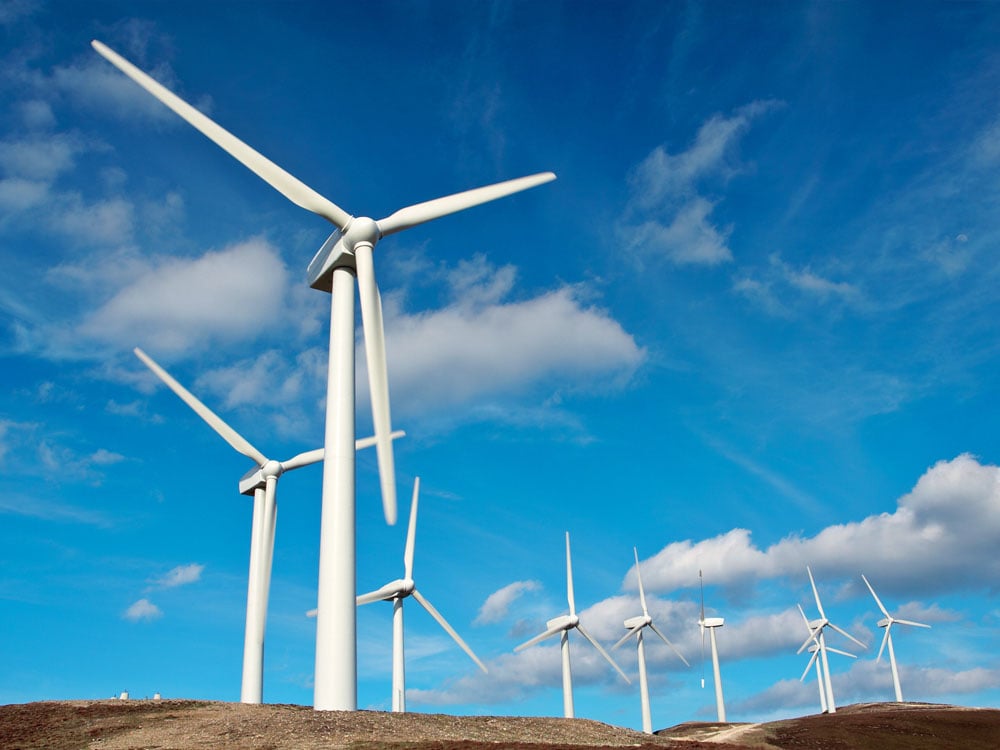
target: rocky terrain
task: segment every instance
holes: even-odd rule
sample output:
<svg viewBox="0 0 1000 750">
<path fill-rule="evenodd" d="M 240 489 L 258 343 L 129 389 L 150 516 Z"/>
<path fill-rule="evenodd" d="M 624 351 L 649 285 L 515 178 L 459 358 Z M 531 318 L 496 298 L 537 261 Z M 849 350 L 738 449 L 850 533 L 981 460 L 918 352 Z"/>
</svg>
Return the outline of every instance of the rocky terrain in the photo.
<svg viewBox="0 0 1000 750">
<path fill-rule="evenodd" d="M 43 702 L 0 706 L 0 747 L 4 750 L 139 750 L 199 750 L 211 748 L 250 750 L 349 748 L 353 750 L 468 750 L 497 747 L 542 750 L 631 747 L 727 750 L 731 748 L 851 750 L 855 748 L 996 750 L 1000 745 L 1000 710 L 966 708 L 928 704 L 863 704 L 844 707 L 832 716 L 812 716 L 762 724 L 723 724 L 692 722 L 661 731 L 652 736 L 590 720 L 523 717 L 461 716 L 416 713 L 398 714 L 368 711 L 344 712 L 316 712 L 308 707 L 285 705 L 250 705 L 197 701 L 106 700 Z"/>
</svg>

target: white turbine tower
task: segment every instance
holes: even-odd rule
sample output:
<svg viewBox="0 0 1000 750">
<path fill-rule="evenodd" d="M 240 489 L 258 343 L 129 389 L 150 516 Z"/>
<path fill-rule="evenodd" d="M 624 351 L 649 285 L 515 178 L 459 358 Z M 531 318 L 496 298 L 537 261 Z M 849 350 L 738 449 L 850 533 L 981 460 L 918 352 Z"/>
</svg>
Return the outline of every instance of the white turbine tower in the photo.
<svg viewBox="0 0 1000 750">
<path fill-rule="evenodd" d="M 823 678 L 826 686 L 827 704 L 827 713 L 835 713 L 836 709 L 827 654 L 830 649 L 826 645 L 823 631 L 828 627 L 836 631 L 854 642 L 863 648 L 867 648 L 864 643 L 829 621 L 824 612 L 810 567 L 806 566 L 818 610 L 820 615 L 818 619 L 808 622 L 810 630 L 810 635 L 796 653 L 801 653 L 815 640 L 819 648 L 818 653 L 822 663 Z"/>
<path fill-rule="evenodd" d="M 634 547 L 634 553 L 640 600 L 643 614 L 626 619 L 623 625 L 630 630 L 611 648 L 612 652 L 626 642 L 631 636 L 635 635 L 637 642 L 637 654 L 640 684 L 640 691 L 643 733 L 652 734 L 652 725 L 646 666 L 643 633 L 643 629 L 648 627 L 655 633 L 673 650 L 686 666 L 690 666 L 686 659 L 653 622 L 648 610 L 641 577 L 637 549 Z"/>
<path fill-rule="evenodd" d="M 96 39 L 91 46 L 111 63 L 292 202 L 328 220 L 335 228 L 309 265 L 307 275 L 311 287 L 332 293 L 319 563 L 319 588 L 313 706 L 318 710 L 353 710 L 357 708 L 355 462 L 355 320 L 354 283 L 357 278 L 383 506 L 388 524 L 396 520 L 396 498 L 382 308 L 373 265 L 373 248 L 381 238 L 438 218 L 548 182 L 556 177 L 548 172 L 511 180 L 412 205 L 376 221 L 367 217 L 355 217 L 297 179 L 201 113 Z"/>
<path fill-rule="evenodd" d="M 712 658 L 718 722 L 722 723 L 726 722 L 726 717 L 717 644 L 715 630 L 724 625 L 724 618 L 718 617 L 705 618 L 703 578 L 702 571 L 698 570 L 701 588 L 701 616 L 698 623 L 701 631 L 702 639 L 702 663 L 704 663 L 704 653 L 705 633 L 706 629 L 709 634 Z M 701 682 L 704 689 L 704 675 Z"/>
<path fill-rule="evenodd" d="M 470 657 L 485 674 L 488 670 L 472 650 L 430 602 L 416 589 L 413 573 L 416 525 L 419 489 L 419 477 L 415 479 L 404 556 L 404 577 L 390 582 L 375 591 L 357 597 L 358 606 L 378 601 L 393 601 L 393 613 L 392 711 L 397 712 L 405 712 L 405 678 L 403 600 L 412 595 L 417 601 Z"/>
<path fill-rule="evenodd" d="M 569 532 L 566 533 L 567 597 L 569 609 L 569 615 L 561 615 L 548 621 L 544 632 L 515 648 L 515 652 L 521 651 L 541 641 L 557 634 L 561 634 L 561 650 L 564 718 L 574 718 L 574 708 L 572 688 L 572 678 L 568 634 L 570 630 L 576 629 L 608 662 L 622 677 L 630 685 L 630 680 L 612 658 L 582 626 L 576 613 L 571 561 Z"/>
<path fill-rule="evenodd" d="M 160 366 L 139 347 L 133 350 L 139 359 L 236 451 L 254 461 L 257 465 L 239 480 L 239 493 L 254 496 L 252 523 L 241 697 L 242 703 L 261 703 L 263 686 L 263 652 L 277 513 L 276 490 L 278 479 L 285 472 L 322 461 L 324 449 L 308 451 L 281 462 L 269 459 L 206 406 Z M 356 450 L 376 444 L 374 437 L 357 441 Z M 392 437 L 403 436 L 403 432 L 395 432 Z"/>
<path fill-rule="evenodd" d="M 926 628 L 931 628 L 929 625 L 893 617 L 887 610 L 875 592 L 867 578 L 862 574 L 863 579 L 880 609 L 885 617 L 877 622 L 878 627 L 884 628 L 884 634 L 876 661 L 880 661 L 883 652 L 887 645 L 895 693 L 896 702 L 903 702 L 897 666 L 891 634 L 892 624 L 897 624 Z"/>
<path fill-rule="evenodd" d="M 819 640 L 815 637 L 815 633 L 801 606 L 797 605 L 806 627 L 813 639 L 813 643 L 809 647 L 810 659 L 799 681 L 803 681 L 815 663 L 821 708 L 822 713 L 828 713 L 828 703 L 822 663 L 819 657 L 820 651 Z M 827 651 L 853 658 L 857 657 L 853 654 L 827 646 Z"/>
</svg>

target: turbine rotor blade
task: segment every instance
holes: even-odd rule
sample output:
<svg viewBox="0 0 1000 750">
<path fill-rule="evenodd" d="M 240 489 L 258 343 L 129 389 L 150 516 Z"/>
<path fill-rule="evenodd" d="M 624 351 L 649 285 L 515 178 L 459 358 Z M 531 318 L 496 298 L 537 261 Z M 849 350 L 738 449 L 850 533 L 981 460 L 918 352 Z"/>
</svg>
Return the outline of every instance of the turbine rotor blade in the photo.
<svg viewBox="0 0 1000 750">
<path fill-rule="evenodd" d="M 832 623 L 828 623 L 831 628 L 837 632 L 851 640 L 863 648 L 867 650 L 868 646 L 841 628 L 837 626 Z"/>
<path fill-rule="evenodd" d="M 931 626 L 929 625 L 907 620 L 899 619 L 894 619 L 893 622 L 911 626 L 926 628 L 931 628 Z"/>
<path fill-rule="evenodd" d="M 645 626 L 641 624 L 632 628 L 618 641 L 611 647 L 610 651 L 614 651 L 627 641 L 628 639 L 641 630 Z"/>
<path fill-rule="evenodd" d="M 566 539 L 566 553 L 567 575 L 567 596 L 570 614 L 571 616 L 576 614 L 571 561 L 569 532 L 567 531 L 565 535 Z"/>
<path fill-rule="evenodd" d="M 879 663 L 884 650 L 888 640 L 890 633 L 891 622 L 890 624 L 886 626 L 879 651 L 876 660 L 877 663 Z"/>
<path fill-rule="evenodd" d="M 648 610 L 641 577 L 641 573 L 639 563 L 637 552 L 637 548 L 633 548 L 635 558 L 637 577 L 641 605 L 644 616 L 648 616 Z"/>
<path fill-rule="evenodd" d="M 657 627 L 654 623 L 650 623 L 650 628 L 670 647 L 686 666 L 690 667 L 690 664 L 677 648 Z"/>
<path fill-rule="evenodd" d="M 392 441 L 390 437 L 391 429 L 389 394 L 381 302 L 374 274 L 372 245 L 360 242 L 354 249 L 361 310 L 372 413 L 384 513 L 387 523 L 393 526 L 397 517 L 395 478 Z"/>
<path fill-rule="evenodd" d="M 800 678 L 800 682 L 804 681 L 805 678 L 815 662 L 819 654 L 819 649 L 813 652 L 811 657 L 805 669 Z"/>
<path fill-rule="evenodd" d="M 809 566 L 807 566 L 807 570 L 814 595 L 815 599 L 820 615 L 823 619 L 827 619 L 821 603 L 817 588 Z"/>
<path fill-rule="evenodd" d="M 184 101 L 118 54 L 96 39 L 90 42 L 96 51 L 148 92 L 253 172 L 292 202 L 326 219 L 339 228 L 344 229 L 351 220 L 351 215 L 294 177 Z"/>
<path fill-rule="evenodd" d="M 413 596 L 436 621 L 469 656 L 479 667 L 484 673 L 488 673 L 488 669 L 480 660 L 466 643 L 427 599 L 414 588 Z"/>
<path fill-rule="evenodd" d="M 389 583 L 374 591 L 361 595 L 356 598 L 356 605 L 362 605 L 378 601 L 392 599 L 401 593 L 403 581 L 398 579 Z"/>
<path fill-rule="evenodd" d="M 206 406 L 171 376 L 140 348 L 136 347 L 133 351 L 136 355 L 147 367 L 194 411 L 236 451 L 254 461 L 262 468 L 269 460 L 257 449 Z"/>
<path fill-rule="evenodd" d="M 886 617 L 891 617 L 889 613 L 875 592 L 872 586 L 866 577 L 862 574 L 860 575 L 871 593 L 879 608 Z"/>
<path fill-rule="evenodd" d="M 857 655 L 841 650 L 837 649 L 827 646 L 826 649 L 827 652 L 834 653 L 844 656 L 857 659 Z"/>
<path fill-rule="evenodd" d="M 802 653 L 812 642 L 818 643 L 815 630 L 814 632 L 810 627 L 810 634 L 805 641 L 799 648 L 796 652 L 798 654 Z"/>
<path fill-rule="evenodd" d="M 514 648 L 514 652 L 519 652 L 548 638 L 561 632 L 566 629 L 561 623 L 560 625 L 551 627 L 542 633 L 525 642 Z"/>
<path fill-rule="evenodd" d="M 614 668 L 621 676 L 625 680 L 627 684 L 631 684 L 631 681 L 612 658 L 595 639 L 591 637 L 581 625 L 577 624 L 576 628 L 584 638 L 590 642 L 598 651 Z"/>
<path fill-rule="evenodd" d="M 556 179 L 552 172 L 545 172 L 470 190 L 413 205 L 399 210 L 376 222 L 380 233 L 383 237 L 444 216 L 513 194 Z"/>
<path fill-rule="evenodd" d="M 404 554 L 404 567 L 406 579 L 412 579 L 413 565 L 414 561 L 416 524 L 418 504 L 419 488 L 420 478 L 416 477 L 414 483 L 409 522 Z"/>
<path fill-rule="evenodd" d="M 314 449 L 314 450 L 301 453 L 281 463 L 283 471 L 289 471 L 304 466 L 323 461 L 325 456 L 325 449 Z M 376 445 L 376 438 L 372 437 L 356 439 L 355 444 L 356 451 Z M 390 438 L 395 439 L 405 436 L 405 431 L 399 430 L 391 433 Z"/>
</svg>

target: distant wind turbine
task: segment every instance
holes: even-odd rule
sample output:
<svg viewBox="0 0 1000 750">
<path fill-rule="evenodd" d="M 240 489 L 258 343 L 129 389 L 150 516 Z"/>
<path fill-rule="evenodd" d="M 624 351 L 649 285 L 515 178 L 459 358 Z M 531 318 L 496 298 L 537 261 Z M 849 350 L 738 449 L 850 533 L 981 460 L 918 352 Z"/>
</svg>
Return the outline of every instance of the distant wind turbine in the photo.
<svg viewBox="0 0 1000 750">
<path fill-rule="evenodd" d="M 806 627 L 813 639 L 813 644 L 809 646 L 810 660 L 800 678 L 800 682 L 804 680 L 810 669 L 815 665 L 822 713 L 828 713 L 828 701 L 821 660 L 819 659 L 820 649 L 819 641 L 804 612 L 801 605 L 797 605 Z M 828 646 L 826 651 L 835 653 L 852 658 L 857 658 L 854 654 L 836 649 Z"/>
<path fill-rule="evenodd" d="M 903 702 L 902 694 L 891 634 L 891 629 L 894 624 L 898 624 L 924 628 L 930 628 L 930 625 L 893 617 L 887 610 L 877 595 L 867 578 L 862 574 L 863 579 L 879 608 L 886 617 L 877 622 L 878 627 L 884 628 L 884 636 L 876 660 L 880 661 L 883 652 L 887 645 L 895 694 L 896 702 Z"/>
<path fill-rule="evenodd" d="M 699 575 L 701 590 L 701 616 L 698 623 L 701 630 L 702 640 L 702 663 L 704 664 L 705 631 L 707 630 L 710 638 L 718 722 L 722 723 L 726 722 L 726 716 L 718 653 L 715 630 L 724 625 L 724 618 L 718 617 L 705 618 L 703 575 L 699 569 Z M 704 689 L 704 677 L 702 677 L 702 686 Z"/>
<path fill-rule="evenodd" d="M 613 659 L 583 627 L 576 612 L 571 562 L 569 532 L 566 533 L 567 597 L 569 608 L 569 614 L 559 616 L 547 621 L 545 631 L 515 648 L 515 652 L 519 652 L 539 642 L 557 634 L 561 634 L 561 649 L 564 713 L 565 718 L 574 718 L 574 711 L 570 657 L 568 634 L 570 630 L 576 629 L 605 659 L 621 676 L 629 684 L 632 683 Z"/>
<path fill-rule="evenodd" d="M 820 618 L 809 622 L 810 635 L 796 653 L 801 653 L 815 640 L 819 647 L 819 657 L 822 661 L 822 669 L 827 695 L 827 713 L 835 713 L 836 709 L 828 661 L 827 653 L 830 649 L 826 645 L 823 631 L 828 627 L 843 635 L 863 648 L 868 648 L 865 644 L 836 625 L 830 622 L 826 616 L 809 566 L 806 566 Z"/>
<path fill-rule="evenodd" d="M 335 227 L 307 268 L 309 286 L 332 294 L 320 540 L 314 686 L 314 707 L 318 710 L 355 710 L 357 706 L 356 577 L 355 395 L 355 279 L 358 287 L 383 507 L 386 521 L 394 525 L 397 514 L 386 353 L 381 299 L 374 272 L 373 249 L 382 237 L 554 180 L 555 174 L 546 172 L 503 182 L 408 206 L 376 221 L 368 217 L 355 217 L 311 188 L 204 115 L 96 39 L 91 44 L 98 53 L 187 122 L 295 204 L 327 220 Z"/>
<path fill-rule="evenodd" d="M 640 692 L 643 732 L 653 734 L 646 667 L 643 629 L 648 627 L 666 643 L 676 654 L 686 666 L 690 666 L 686 659 L 653 622 L 648 610 L 642 582 L 637 549 L 634 547 L 634 554 L 642 615 L 635 616 L 624 620 L 624 626 L 630 630 L 610 649 L 613 651 L 622 645 L 635 634 L 637 643 L 637 654 L 640 684 Z"/>
<path fill-rule="evenodd" d="M 488 670 L 472 650 L 430 602 L 416 589 L 413 572 L 419 487 L 419 477 L 415 479 L 404 556 L 404 577 L 390 582 L 375 591 L 357 597 L 358 606 L 378 601 L 393 601 L 392 711 L 397 712 L 405 712 L 405 671 L 404 648 L 403 600 L 412 595 L 479 667 L 485 674 Z"/>
<path fill-rule="evenodd" d="M 241 697 L 242 703 L 261 703 L 263 686 L 263 651 L 277 512 L 276 493 L 278 479 L 285 472 L 322 461 L 324 454 L 323 449 L 308 451 L 281 462 L 269 459 L 192 394 L 139 347 L 133 351 L 141 361 L 236 451 L 254 461 L 256 465 L 239 480 L 239 493 L 254 496 L 252 523 Z M 374 437 L 356 441 L 356 450 L 376 444 Z M 399 431 L 392 434 L 394 438 L 405 434 Z"/>
</svg>

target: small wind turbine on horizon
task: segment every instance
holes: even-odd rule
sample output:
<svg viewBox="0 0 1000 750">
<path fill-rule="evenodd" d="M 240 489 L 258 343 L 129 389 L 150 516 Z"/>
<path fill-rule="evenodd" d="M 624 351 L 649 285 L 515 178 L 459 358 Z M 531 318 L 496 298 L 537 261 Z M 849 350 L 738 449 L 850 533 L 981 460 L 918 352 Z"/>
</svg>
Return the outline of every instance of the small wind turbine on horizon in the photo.
<svg viewBox="0 0 1000 750">
<path fill-rule="evenodd" d="M 652 734 L 651 712 L 648 687 L 643 634 L 643 629 L 648 627 L 662 639 L 677 655 L 686 666 L 690 666 L 686 659 L 654 623 L 648 611 L 642 581 L 637 550 L 634 546 L 634 554 L 642 615 L 635 616 L 624 620 L 624 626 L 629 630 L 610 650 L 614 651 L 635 634 L 637 643 L 637 655 L 640 684 L 640 691 L 643 733 Z"/>
<path fill-rule="evenodd" d="M 355 710 L 357 706 L 356 559 L 355 414 L 355 278 L 358 286 L 382 499 L 386 521 L 391 525 L 396 521 L 396 493 L 384 328 L 380 295 L 374 274 L 373 251 L 380 238 L 556 179 L 550 171 L 495 184 L 408 206 L 378 220 L 353 216 L 256 151 L 96 39 L 93 48 L 135 82 L 296 205 L 320 216 L 336 227 L 307 267 L 309 286 L 332 294 L 319 561 L 319 587 L 314 682 L 314 707 L 318 710 Z"/>
<path fill-rule="evenodd" d="M 397 712 L 405 712 L 405 666 L 404 643 L 403 600 L 412 595 L 417 601 L 470 657 L 484 673 L 488 672 L 487 668 L 472 650 L 438 611 L 416 588 L 413 576 L 417 514 L 419 490 L 419 476 L 414 483 L 409 522 L 404 553 L 404 577 L 390 582 L 375 591 L 357 597 L 357 604 L 361 605 L 379 601 L 391 601 L 393 606 L 392 679 L 392 711 Z"/>
<path fill-rule="evenodd" d="M 240 702 L 254 704 L 262 703 L 263 681 L 263 652 L 277 513 L 276 492 L 278 479 L 286 472 L 322 461 L 324 449 L 307 451 L 281 462 L 269 459 L 206 406 L 141 349 L 136 347 L 133 352 L 147 367 L 236 451 L 254 461 L 256 466 L 240 478 L 239 493 L 254 497 L 248 582 L 247 607 Z M 356 441 L 356 450 L 375 445 L 374 437 Z M 400 431 L 392 434 L 394 438 L 405 434 Z"/>
<path fill-rule="evenodd" d="M 800 678 L 800 682 L 804 681 L 810 669 L 815 665 L 822 713 L 828 713 L 828 702 L 822 662 L 819 658 L 820 650 L 819 642 L 801 605 L 797 605 L 807 630 L 813 638 L 813 643 L 809 646 L 810 660 Z M 853 658 L 858 658 L 853 654 L 827 646 L 827 651 Z"/>
<path fill-rule="evenodd" d="M 726 722 L 726 716 L 717 644 L 715 630 L 724 625 L 724 618 L 718 617 L 705 618 L 703 574 L 699 569 L 699 576 L 701 592 L 701 615 L 698 623 L 701 631 L 702 639 L 702 664 L 704 664 L 705 631 L 709 631 L 713 668 L 713 672 L 717 709 L 718 722 L 722 723 Z M 704 675 L 701 682 L 704 689 Z"/>
<path fill-rule="evenodd" d="M 572 678 L 568 635 L 569 631 L 575 629 L 588 641 L 621 676 L 629 684 L 632 683 L 613 659 L 583 627 L 576 612 L 571 561 L 569 532 L 566 533 L 567 598 L 570 614 L 558 616 L 546 622 L 546 631 L 515 648 L 515 652 L 519 652 L 539 642 L 557 634 L 561 634 L 560 644 L 562 667 L 564 718 L 574 718 L 574 709 L 572 686 Z"/>
<path fill-rule="evenodd" d="M 877 626 L 884 629 L 883 639 L 876 659 L 878 663 L 887 645 L 895 694 L 896 702 L 903 702 L 900 683 L 891 634 L 892 625 L 897 623 L 903 625 L 925 628 L 931 628 L 929 625 L 893 617 L 887 610 L 877 595 L 867 578 L 862 574 L 863 579 L 879 608 L 886 617 L 877 622 Z"/>
<path fill-rule="evenodd" d="M 841 628 L 829 621 L 824 611 L 811 570 L 807 565 L 807 571 L 820 617 L 807 623 L 811 633 L 796 653 L 801 653 L 815 640 L 819 647 L 818 653 L 822 663 L 823 678 L 826 686 L 827 704 L 827 713 L 836 713 L 836 706 L 834 698 L 827 654 L 830 649 L 825 643 L 824 630 L 828 627 L 843 635 L 863 648 L 868 648 L 865 644 Z"/>
</svg>

